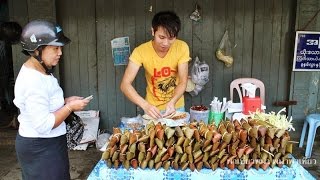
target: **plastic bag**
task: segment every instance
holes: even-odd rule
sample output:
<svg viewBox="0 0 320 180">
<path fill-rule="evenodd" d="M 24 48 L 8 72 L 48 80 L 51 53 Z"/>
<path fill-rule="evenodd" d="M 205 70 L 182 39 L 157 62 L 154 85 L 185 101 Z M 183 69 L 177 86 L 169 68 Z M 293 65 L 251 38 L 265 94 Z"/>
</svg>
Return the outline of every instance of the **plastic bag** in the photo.
<svg viewBox="0 0 320 180">
<path fill-rule="evenodd" d="M 216 52 L 216 58 L 217 56 L 218 60 L 223 61 L 226 67 L 231 67 L 233 63 L 233 61 L 232 50 L 231 45 L 228 34 L 228 31 L 226 30 L 222 39 L 219 45 L 219 47 Z"/>
<path fill-rule="evenodd" d="M 192 81 L 195 85 L 192 91 L 189 91 L 190 95 L 192 96 L 196 96 L 202 90 L 204 86 L 209 80 L 209 65 L 203 61 L 203 62 L 200 61 L 198 57 L 196 57 L 193 64 L 191 68 L 191 79 Z"/>
<path fill-rule="evenodd" d="M 101 135 L 100 133 L 99 131 L 96 143 L 96 148 L 99 150 L 109 142 L 109 139 L 111 135 L 109 133 L 101 132 Z"/>
<path fill-rule="evenodd" d="M 197 85 L 199 85 L 204 86 L 209 80 L 209 68 L 208 64 L 203 61 L 204 62 L 200 62 L 199 58 L 197 57 L 196 57 L 193 65 L 191 71 L 191 77 L 193 82 Z"/>
<path fill-rule="evenodd" d="M 191 79 L 191 77 L 188 77 L 187 86 L 185 91 L 188 92 L 190 92 L 194 90 L 195 88 L 195 84 Z"/>
<path fill-rule="evenodd" d="M 200 90 L 201 92 L 204 86 L 198 85 L 196 84 L 194 89 L 193 90 L 189 92 L 191 96 L 195 96 L 199 94 Z"/>
<path fill-rule="evenodd" d="M 66 118 L 65 123 L 66 121 L 66 128 L 67 134 L 66 132 L 67 142 L 67 147 L 70 149 L 72 149 L 77 146 L 80 142 L 83 136 L 84 132 L 84 125 L 80 117 L 73 112 Z"/>
<path fill-rule="evenodd" d="M 143 127 L 143 119 L 140 114 L 136 117 L 131 118 L 127 117 L 122 117 L 121 119 L 121 123 L 120 128 L 123 128 L 125 130 L 141 130 Z"/>
<path fill-rule="evenodd" d="M 200 8 L 198 4 L 197 3 L 194 11 L 193 11 L 189 17 L 190 17 L 190 19 L 197 22 L 201 20 Z"/>
</svg>

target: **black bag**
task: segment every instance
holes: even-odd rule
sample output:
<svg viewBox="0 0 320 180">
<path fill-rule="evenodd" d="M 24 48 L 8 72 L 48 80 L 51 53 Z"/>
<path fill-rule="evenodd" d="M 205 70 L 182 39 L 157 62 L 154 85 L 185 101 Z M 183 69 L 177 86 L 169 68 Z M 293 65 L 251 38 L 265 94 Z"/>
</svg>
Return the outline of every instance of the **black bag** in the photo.
<svg viewBox="0 0 320 180">
<path fill-rule="evenodd" d="M 69 149 L 72 149 L 79 144 L 83 136 L 84 130 L 84 124 L 79 116 L 72 112 L 67 118 L 65 121 L 66 123 L 66 128 L 67 134 L 66 132 L 67 141 L 67 145 Z"/>
</svg>

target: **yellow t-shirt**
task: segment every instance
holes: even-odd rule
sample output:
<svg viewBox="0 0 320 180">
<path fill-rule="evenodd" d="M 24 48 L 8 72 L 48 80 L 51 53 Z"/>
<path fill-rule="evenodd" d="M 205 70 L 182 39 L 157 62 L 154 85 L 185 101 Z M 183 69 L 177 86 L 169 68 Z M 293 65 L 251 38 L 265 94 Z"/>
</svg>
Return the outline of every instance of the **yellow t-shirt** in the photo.
<svg viewBox="0 0 320 180">
<path fill-rule="evenodd" d="M 147 83 L 146 92 L 146 99 L 147 101 L 161 110 L 165 110 L 167 102 L 171 100 L 175 88 L 179 82 L 178 73 L 178 65 L 190 61 L 189 49 L 188 45 L 183 41 L 176 39 L 174 43 L 171 46 L 166 56 L 162 58 L 158 56 L 154 49 L 152 45 L 152 41 L 147 42 L 135 48 L 131 55 L 129 59 L 136 64 L 144 67 L 145 71 L 145 75 Z M 184 97 L 182 96 L 177 102 L 175 106 L 177 108 L 184 107 Z"/>
</svg>

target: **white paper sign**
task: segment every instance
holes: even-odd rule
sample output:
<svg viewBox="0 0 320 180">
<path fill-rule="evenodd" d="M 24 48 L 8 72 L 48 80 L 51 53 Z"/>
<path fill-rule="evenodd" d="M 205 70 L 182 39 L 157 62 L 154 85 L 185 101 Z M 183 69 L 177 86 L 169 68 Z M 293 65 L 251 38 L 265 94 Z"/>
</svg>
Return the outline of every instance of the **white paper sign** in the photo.
<svg viewBox="0 0 320 180">
<path fill-rule="evenodd" d="M 118 37 L 120 38 L 116 38 L 111 41 L 112 52 L 112 56 L 114 60 L 114 65 L 127 65 L 128 63 L 129 58 L 130 54 L 130 48 L 129 37 Z"/>
</svg>

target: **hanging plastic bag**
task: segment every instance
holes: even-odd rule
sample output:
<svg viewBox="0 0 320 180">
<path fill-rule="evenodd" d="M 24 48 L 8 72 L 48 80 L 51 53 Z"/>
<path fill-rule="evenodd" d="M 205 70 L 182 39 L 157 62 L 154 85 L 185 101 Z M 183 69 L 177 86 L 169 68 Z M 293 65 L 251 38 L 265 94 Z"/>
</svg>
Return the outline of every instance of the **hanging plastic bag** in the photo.
<svg viewBox="0 0 320 180">
<path fill-rule="evenodd" d="M 196 4 L 195 9 L 191 14 L 189 17 L 190 17 L 190 19 L 197 22 L 201 20 L 200 8 L 198 4 Z"/>
<path fill-rule="evenodd" d="M 195 88 L 195 84 L 191 79 L 191 77 L 188 77 L 187 86 L 185 91 L 188 92 L 190 92 L 194 90 Z"/>
<path fill-rule="evenodd" d="M 219 47 L 216 52 L 216 56 L 220 61 L 224 62 L 224 63 L 226 67 L 231 67 L 233 63 L 233 61 L 232 50 L 231 45 L 228 34 L 228 31 L 226 30 L 222 39 L 219 45 Z"/>
<path fill-rule="evenodd" d="M 192 96 L 196 96 L 202 90 L 204 85 L 209 81 L 209 68 L 208 64 L 203 61 L 203 62 L 200 61 L 198 57 L 196 57 L 192 66 L 191 71 L 191 79 L 192 81 L 195 85 L 193 90 L 189 92 Z"/>
<path fill-rule="evenodd" d="M 198 57 L 196 57 L 193 65 L 191 71 L 191 77 L 193 82 L 198 85 L 204 86 L 209 80 L 209 68 L 208 64 L 203 61 L 203 62 L 200 61 Z"/>
</svg>

